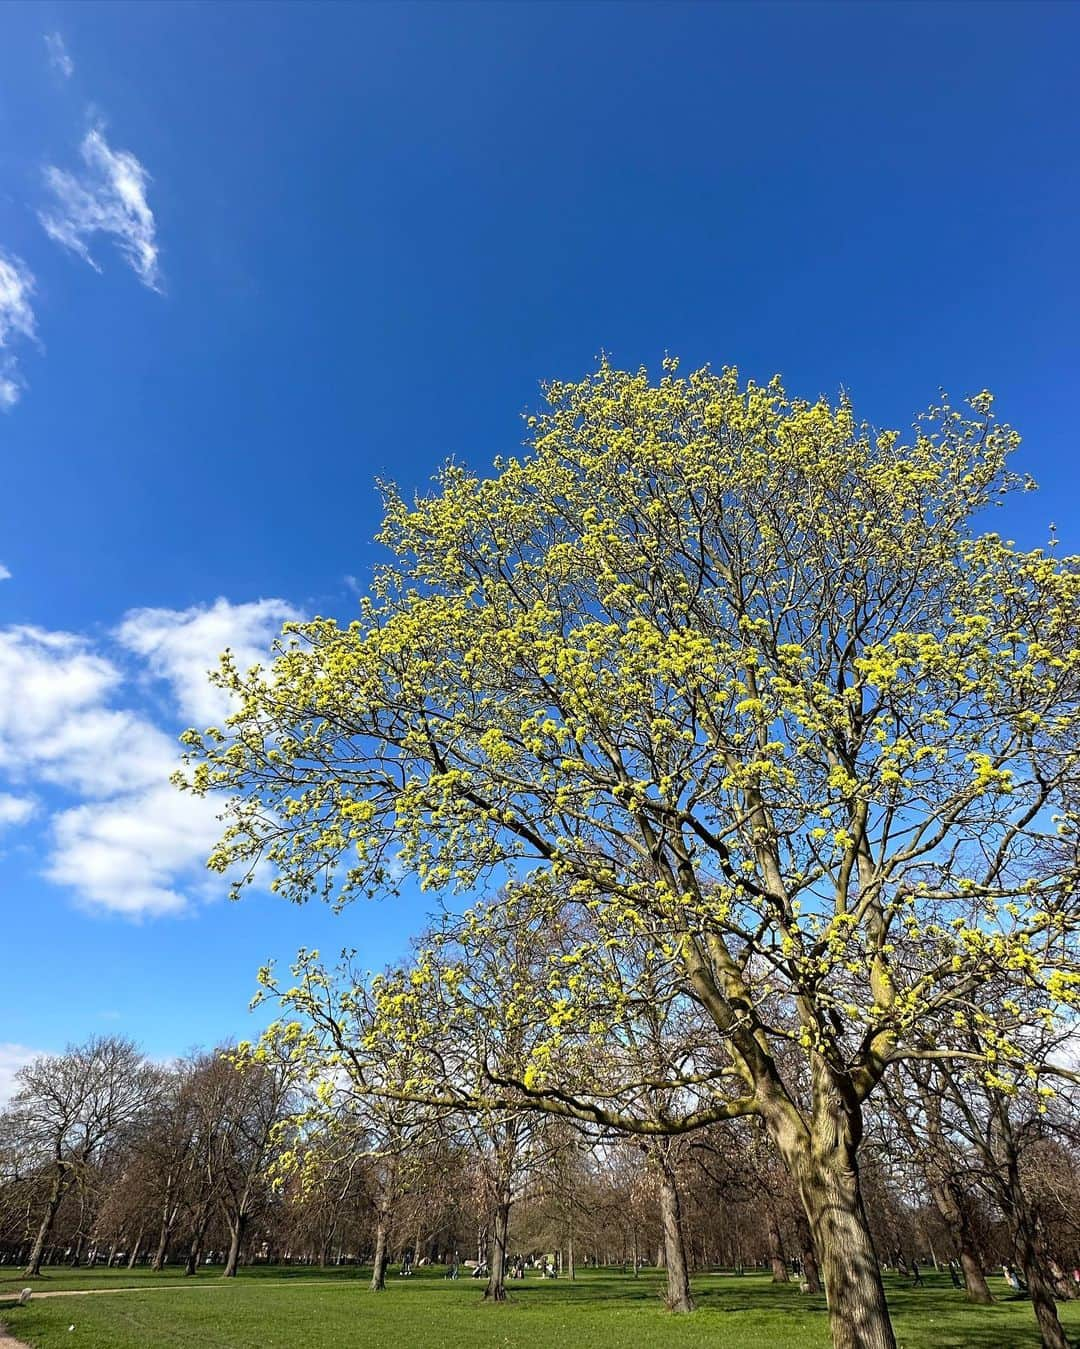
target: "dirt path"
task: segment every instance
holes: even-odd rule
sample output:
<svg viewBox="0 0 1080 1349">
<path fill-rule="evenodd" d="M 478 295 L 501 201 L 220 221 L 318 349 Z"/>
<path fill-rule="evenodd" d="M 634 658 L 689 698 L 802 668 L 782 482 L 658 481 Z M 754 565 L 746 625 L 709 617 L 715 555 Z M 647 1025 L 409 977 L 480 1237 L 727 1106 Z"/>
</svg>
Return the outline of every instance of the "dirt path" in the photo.
<svg viewBox="0 0 1080 1349">
<path fill-rule="evenodd" d="M 30 1349 L 25 1343 L 16 1339 L 6 1332 L 3 1323 L 0 1323 L 0 1349 Z"/>
</svg>

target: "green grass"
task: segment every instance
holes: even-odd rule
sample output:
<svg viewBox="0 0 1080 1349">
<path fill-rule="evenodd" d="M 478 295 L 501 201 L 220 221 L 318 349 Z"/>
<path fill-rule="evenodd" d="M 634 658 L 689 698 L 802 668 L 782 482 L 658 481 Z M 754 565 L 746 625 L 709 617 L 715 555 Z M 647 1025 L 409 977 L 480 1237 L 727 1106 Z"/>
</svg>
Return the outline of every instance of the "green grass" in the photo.
<svg viewBox="0 0 1080 1349">
<path fill-rule="evenodd" d="M 34 1283 L 36 1293 L 71 1287 L 136 1287 L 116 1295 L 33 1299 L 26 1308 L 0 1308 L 10 1331 L 36 1349 L 298 1349 L 334 1349 L 345 1344 L 363 1349 L 668 1349 L 714 1346 L 718 1349 L 827 1349 L 828 1337 L 824 1299 L 803 1297 L 793 1287 L 773 1286 L 764 1276 L 698 1276 L 694 1282 L 700 1310 L 690 1317 L 671 1317 L 660 1304 L 661 1276 L 648 1270 L 637 1280 L 613 1271 L 586 1272 L 574 1283 L 530 1278 L 511 1285 L 511 1303 L 497 1308 L 480 1304 L 480 1284 L 466 1278 L 452 1284 L 433 1270 L 403 1281 L 392 1274 L 385 1294 L 370 1294 L 357 1270 L 269 1269 L 245 1272 L 234 1282 L 206 1273 L 185 1282 L 176 1270 L 157 1276 L 145 1271 L 59 1271 Z M 888 1290 L 901 1349 L 1033 1349 L 1039 1344 L 1029 1303 L 1005 1300 L 990 1308 L 970 1307 L 948 1281 L 931 1275 L 921 1290 L 891 1279 Z M 1080 1303 L 1061 1309 L 1068 1331 L 1080 1333 Z M 18 1279 L 2 1279 L 0 1293 L 22 1286 Z M 1008 1293 L 1000 1280 L 996 1292 L 1003 1297 Z"/>
<path fill-rule="evenodd" d="M 17 1267 L 0 1266 L 0 1299 L 30 1286 L 36 1294 L 70 1290 L 138 1288 L 161 1285 L 174 1285 L 178 1288 L 210 1286 L 229 1287 L 236 1281 L 221 1278 L 221 1266 L 202 1267 L 194 1279 L 184 1277 L 182 1265 L 174 1264 L 157 1273 L 142 1265 L 130 1270 L 123 1268 L 46 1266 L 38 1279 L 27 1279 Z M 239 1278 L 245 1281 L 317 1281 L 355 1283 L 362 1276 L 370 1280 L 370 1266 L 365 1272 L 353 1267 L 254 1266 L 241 1269 Z"/>
</svg>

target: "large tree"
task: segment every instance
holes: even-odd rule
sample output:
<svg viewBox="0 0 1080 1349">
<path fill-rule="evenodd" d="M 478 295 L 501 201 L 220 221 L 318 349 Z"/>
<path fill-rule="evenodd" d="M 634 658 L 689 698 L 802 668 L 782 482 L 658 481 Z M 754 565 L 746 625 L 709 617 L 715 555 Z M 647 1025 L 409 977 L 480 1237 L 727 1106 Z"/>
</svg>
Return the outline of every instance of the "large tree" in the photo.
<svg viewBox="0 0 1080 1349">
<path fill-rule="evenodd" d="M 42 1174 L 48 1177 L 47 1194 L 25 1271 L 28 1276 L 38 1276 L 56 1217 L 66 1193 L 97 1161 L 103 1149 L 152 1106 L 157 1076 L 133 1043 L 120 1037 L 94 1037 L 84 1044 L 69 1047 L 63 1054 L 39 1057 L 16 1073 L 17 1090 L 11 1106 L 15 1129 L 36 1155 Z"/>
<path fill-rule="evenodd" d="M 1008 1033 L 978 1006 L 981 983 L 1004 969 L 1054 1008 L 1076 997 L 1076 848 L 1054 843 L 1076 827 L 1070 801 L 1078 763 L 1080 562 L 976 532 L 975 518 L 1017 482 L 1006 467 L 1018 436 L 995 421 L 985 392 L 963 413 L 943 403 L 919 421 L 911 438 L 859 424 L 849 403 L 789 399 L 778 381 L 741 386 L 733 369 L 679 376 L 670 360 L 660 381 L 605 364 L 583 382 L 551 385 L 524 455 L 498 461 L 490 478 L 447 465 L 431 493 L 410 503 L 389 487 L 381 541 L 390 553 L 352 625 L 321 618 L 293 627 L 271 670 L 239 671 L 227 657 L 218 678 L 237 700 L 228 725 L 188 737 L 193 789 L 222 791 L 228 824 L 210 863 L 251 875 L 269 861 L 278 890 L 298 900 L 321 894 L 337 904 L 386 889 L 401 867 L 432 888 L 469 887 L 512 871 L 567 907 L 585 906 L 607 942 L 649 932 L 711 1023 L 727 1065 L 705 1106 L 662 1122 L 670 1132 L 745 1113 L 760 1116 L 796 1184 L 820 1254 L 836 1346 L 893 1349 L 893 1337 L 859 1187 L 863 1104 L 894 1060 L 934 1054 L 929 1029 L 942 1018 L 972 1019 L 991 1053 L 1010 1054 Z M 543 1105 L 551 1054 L 518 1084 Z M 586 995 L 554 989 L 556 1028 Z"/>
</svg>

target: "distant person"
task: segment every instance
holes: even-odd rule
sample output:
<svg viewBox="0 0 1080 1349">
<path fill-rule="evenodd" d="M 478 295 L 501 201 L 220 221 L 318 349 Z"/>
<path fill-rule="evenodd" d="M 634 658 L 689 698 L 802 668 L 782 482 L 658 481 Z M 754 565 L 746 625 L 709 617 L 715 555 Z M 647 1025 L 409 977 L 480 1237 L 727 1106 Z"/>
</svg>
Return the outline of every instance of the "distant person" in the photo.
<svg viewBox="0 0 1080 1349">
<path fill-rule="evenodd" d="M 915 1287 L 924 1286 L 924 1282 L 918 1261 L 913 1259 L 911 1267 L 913 1279 L 912 1286 Z"/>
</svg>

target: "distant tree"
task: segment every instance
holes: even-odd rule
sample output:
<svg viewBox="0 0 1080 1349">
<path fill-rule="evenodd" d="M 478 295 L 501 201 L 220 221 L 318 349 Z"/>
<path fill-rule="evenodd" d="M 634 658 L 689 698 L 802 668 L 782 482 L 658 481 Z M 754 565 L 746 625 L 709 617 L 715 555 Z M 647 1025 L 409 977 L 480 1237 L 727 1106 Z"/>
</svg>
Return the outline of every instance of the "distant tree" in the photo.
<svg viewBox="0 0 1080 1349">
<path fill-rule="evenodd" d="M 16 1074 L 18 1087 L 11 1108 L 21 1139 L 33 1150 L 42 1173 L 48 1177 L 47 1197 L 25 1271 L 30 1278 L 40 1274 L 43 1257 L 61 1203 L 70 1186 L 88 1169 L 108 1143 L 144 1110 L 152 1093 L 153 1074 L 134 1043 L 119 1037 L 95 1037 L 58 1055 L 39 1057 Z"/>
<path fill-rule="evenodd" d="M 986 1278 L 974 1224 L 973 1191 L 975 1187 L 970 1150 L 960 1145 L 951 1128 L 948 1111 L 940 1093 L 933 1089 L 935 1074 L 933 1066 L 914 1065 L 909 1071 L 887 1084 L 886 1098 L 899 1139 L 921 1171 L 936 1209 L 951 1235 L 957 1251 L 968 1299 L 985 1305 L 994 1300 Z"/>
<path fill-rule="evenodd" d="M 220 1203 L 229 1233 L 229 1246 L 223 1273 L 226 1278 L 236 1276 L 242 1245 L 252 1216 L 266 1200 L 269 1190 L 269 1175 L 277 1153 L 282 1147 L 285 1127 L 295 1108 L 294 1098 L 298 1079 L 298 1068 L 288 1053 L 275 1059 L 254 1059 L 244 1054 L 224 1056 L 233 1075 L 220 1126 L 221 1139 L 217 1152 L 220 1170 Z"/>
<path fill-rule="evenodd" d="M 1005 1219 L 1011 1258 L 1024 1273 L 1043 1349 L 1069 1349 L 1068 1339 L 1058 1317 L 1054 1297 L 1070 1297 L 1069 1285 L 1046 1240 L 1046 1225 L 1037 1200 L 1040 1145 L 1046 1138 L 1046 1102 L 1053 1092 L 1038 1072 L 1040 1050 L 1036 1044 L 1028 1045 L 1028 1073 L 1012 1080 L 1001 1071 L 991 1077 L 967 1070 L 963 1063 L 946 1058 L 908 1067 L 909 1090 L 905 1094 L 917 1126 L 931 1136 L 938 1130 L 950 1132 L 953 1154 L 969 1155 L 968 1174 L 997 1205 Z M 977 1032 L 964 1033 L 966 1044 L 978 1047 Z"/>
<path fill-rule="evenodd" d="M 153 1216 L 155 1236 L 151 1268 L 158 1271 L 165 1267 L 169 1246 L 186 1200 L 185 1184 L 192 1169 L 193 1151 L 196 1136 L 199 1059 L 180 1060 L 165 1076 L 153 1107 L 148 1116 L 140 1143 L 140 1153 L 144 1161 L 149 1187 L 147 1205 Z"/>
</svg>

